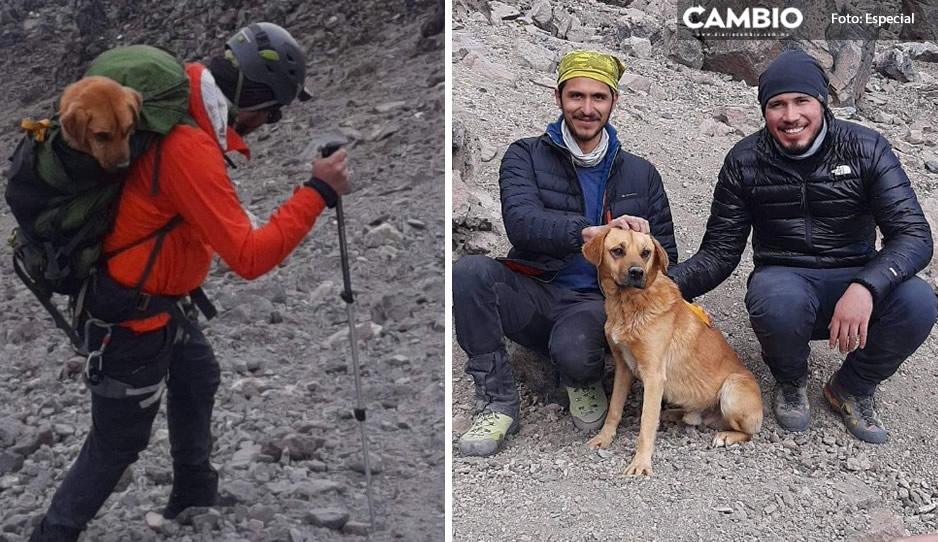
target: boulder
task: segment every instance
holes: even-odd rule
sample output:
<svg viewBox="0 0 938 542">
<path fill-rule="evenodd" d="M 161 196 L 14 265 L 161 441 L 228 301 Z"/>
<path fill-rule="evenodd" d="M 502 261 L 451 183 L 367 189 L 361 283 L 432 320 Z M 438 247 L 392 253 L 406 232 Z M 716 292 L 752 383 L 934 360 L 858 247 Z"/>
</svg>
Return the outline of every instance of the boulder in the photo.
<svg viewBox="0 0 938 542">
<path fill-rule="evenodd" d="M 532 6 L 531 10 L 527 13 L 527 17 L 538 27 L 549 32 L 552 30 L 550 25 L 553 19 L 553 8 L 548 0 L 537 0 Z"/>
<path fill-rule="evenodd" d="M 619 47 L 621 51 L 628 55 L 640 58 L 651 58 L 653 52 L 651 42 L 645 38 L 632 36 L 625 39 L 621 42 Z"/>
<path fill-rule="evenodd" d="M 704 39 L 702 69 L 732 75 L 734 79 L 746 81 L 747 84 L 755 86 L 762 71 L 784 50 L 781 42 L 773 40 L 752 40 L 748 41 Z"/>
<path fill-rule="evenodd" d="M 490 9 L 490 22 L 495 25 L 499 24 L 503 21 L 507 21 L 517 19 L 521 14 L 519 10 L 515 7 L 496 0 L 494 0 L 489 3 Z"/>
<path fill-rule="evenodd" d="M 667 58 L 682 65 L 698 70 L 703 68 L 704 60 L 703 45 L 701 41 L 691 36 L 690 32 L 685 27 L 680 27 L 672 20 L 663 27 L 660 33 L 662 40 L 664 53 Z"/>
<path fill-rule="evenodd" d="M 913 65 L 911 55 L 899 48 L 892 48 L 874 56 L 874 67 L 877 72 L 888 78 L 904 83 L 912 81 L 916 79 L 916 72 Z"/>
<path fill-rule="evenodd" d="M 556 67 L 555 53 L 550 50 L 542 46 L 528 42 L 527 40 L 519 38 L 515 42 L 512 50 L 514 58 L 517 58 L 520 65 L 532 68 L 538 71 L 547 72 L 552 72 Z"/>
<path fill-rule="evenodd" d="M 643 11 L 637 9 L 625 8 L 623 14 L 616 21 L 616 35 L 617 39 L 622 40 L 631 37 L 649 38 L 661 29 L 661 24 L 654 18 L 650 16 Z"/>
<path fill-rule="evenodd" d="M 932 42 L 914 42 L 912 43 L 903 43 L 898 46 L 914 60 L 923 62 L 938 63 L 938 45 Z"/>
<path fill-rule="evenodd" d="M 902 0 L 901 5 L 901 13 L 907 14 L 912 13 L 916 13 L 916 23 L 913 25 L 903 25 L 899 37 L 904 40 L 909 40 L 938 41 L 938 5 L 932 0 Z"/>
</svg>

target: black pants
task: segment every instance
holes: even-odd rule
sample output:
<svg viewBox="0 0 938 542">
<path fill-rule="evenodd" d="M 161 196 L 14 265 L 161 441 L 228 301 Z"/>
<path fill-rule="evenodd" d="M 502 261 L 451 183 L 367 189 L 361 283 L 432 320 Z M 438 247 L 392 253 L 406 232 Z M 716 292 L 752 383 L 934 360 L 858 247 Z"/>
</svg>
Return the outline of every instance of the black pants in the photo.
<svg viewBox="0 0 938 542">
<path fill-rule="evenodd" d="M 102 371 L 109 377 L 138 388 L 155 385 L 168 374 L 167 392 L 168 422 L 174 471 L 178 474 L 179 467 L 204 465 L 210 469 L 209 460 L 212 444 L 210 426 L 215 394 L 220 381 L 220 371 L 211 347 L 200 330 L 188 325 L 186 333 L 176 341 L 178 324 L 173 322 L 159 330 L 137 335 L 124 328 L 114 327 L 111 341 L 103 356 Z M 83 530 L 110 495 L 126 468 L 137 460 L 139 453 L 147 447 L 153 422 L 160 405 L 159 399 L 143 409 L 140 404 L 146 397 L 112 399 L 92 393 L 92 427 L 77 458 L 55 494 L 46 516 L 46 523 Z M 99 344 L 104 330 L 97 330 L 92 345 Z"/>
<path fill-rule="evenodd" d="M 778 382 L 796 380 L 806 374 L 810 340 L 829 339 L 828 329 L 836 304 L 860 268 L 826 269 L 811 269 L 775 266 L 757 268 L 750 276 L 746 303 L 753 329 L 761 344 L 763 358 Z M 838 383 L 852 394 L 871 395 L 881 381 L 893 375 L 898 368 L 926 339 L 936 320 L 938 306 L 932 289 L 921 279 L 912 277 L 899 285 L 888 295 L 873 306 L 866 347 L 848 353 L 837 375 Z"/>
<path fill-rule="evenodd" d="M 504 343 L 505 337 L 521 345 L 549 356 L 556 365 L 563 384 L 569 386 L 589 385 L 602 378 L 605 354 L 607 349 L 603 326 L 605 322 L 604 298 L 597 292 L 576 292 L 516 273 L 491 258 L 474 255 L 461 258 L 453 267 L 453 308 L 457 341 L 469 357 L 465 371 L 473 377 L 480 406 L 518 418 L 518 397 Z"/>
</svg>

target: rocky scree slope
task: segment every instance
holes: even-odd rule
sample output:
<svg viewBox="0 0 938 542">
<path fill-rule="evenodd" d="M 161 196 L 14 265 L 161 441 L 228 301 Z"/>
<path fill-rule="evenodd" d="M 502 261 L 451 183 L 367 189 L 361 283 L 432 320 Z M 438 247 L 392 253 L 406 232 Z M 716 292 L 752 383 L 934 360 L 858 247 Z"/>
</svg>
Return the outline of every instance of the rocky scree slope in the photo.
<svg viewBox="0 0 938 542">
<path fill-rule="evenodd" d="M 443 528 L 443 177 L 443 47 L 441 3 L 431 1 L 353 2 L 322 4 L 289 0 L 255 3 L 243 1 L 131 2 L 11 0 L 0 5 L 0 95 L 0 152 L 8 157 L 19 138 L 19 119 L 45 117 L 63 87 L 81 74 L 88 61 L 105 48 L 143 42 L 168 48 L 185 60 L 203 60 L 220 51 L 225 39 L 250 21 L 267 20 L 286 26 L 308 53 L 308 84 L 316 99 L 286 109 L 283 121 L 248 137 L 254 156 L 250 163 L 239 159 L 231 175 L 245 208 L 262 223 L 310 172 L 309 160 L 302 158 L 308 141 L 326 129 L 339 129 L 354 141 L 349 152 L 353 193 L 344 199 L 361 351 L 362 374 L 379 528 L 370 539 L 440 540 Z M 218 261 L 204 286 L 222 313 L 205 328 L 223 371 L 212 427 L 216 440 L 212 459 L 222 475 L 221 491 L 237 503 L 231 507 L 193 510 L 177 522 L 163 521 L 156 513 L 168 498 L 172 470 L 164 415 L 158 416 L 151 442 L 82 539 L 113 542 L 154 540 L 287 541 L 364 539 L 368 520 L 359 430 L 351 411 L 355 401 L 345 305 L 338 296 L 342 286 L 335 214 L 327 209 L 308 238 L 282 265 L 257 281 L 245 282 Z M 15 276 L 5 250 L 0 267 L 0 540 L 24 540 L 35 517 L 42 513 L 90 427 L 89 395 L 77 375 L 81 361 L 72 357 L 64 337 Z M 14 223 L 5 206 L 0 208 L 0 231 L 9 232 Z"/>
<path fill-rule="evenodd" d="M 634 454 L 642 388 L 633 389 L 614 445 L 597 453 L 584 446 L 590 436 L 576 431 L 562 405 L 566 395 L 550 388 L 551 370 L 547 362 L 515 348 L 515 367 L 522 393 L 522 429 L 498 456 L 484 459 L 454 457 L 454 540 L 735 540 L 886 541 L 897 535 L 938 531 L 938 484 L 932 446 L 938 436 L 938 372 L 934 363 L 938 342 L 934 334 L 878 391 L 878 410 L 890 432 L 890 442 L 879 447 L 854 440 L 824 402 L 820 388 L 843 358 L 816 342 L 809 363 L 810 431 L 794 435 L 779 428 L 771 414 L 772 378 L 763 363 L 743 302 L 752 253 L 748 248 L 738 269 L 719 288 L 698 299 L 759 381 L 766 410 L 766 423 L 753 442 L 727 449 L 711 449 L 712 430 L 662 423 L 656 445 L 653 477 L 637 481 L 621 475 Z M 742 74 L 709 72 L 691 59 L 713 53 L 706 45 L 669 41 L 661 33 L 676 11 L 666 2 L 525 1 L 493 2 L 458 0 L 454 3 L 453 40 L 453 240 L 454 260 L 467 253 L 504 255 L 508 247 L 499 213 L 497 178 L 500 158 L 512 140 L 540 134 L 559 115 L 552 96 L 557 63 L 565 51 L 586 46 L 618 54 L 627 66 L 613 120 L 625 149 L 651 161 L 662 175 L 672 208 L 681 260 L 693 255 L 703 235 L 716 178 L 726 152 L 743 136 L 762 127 L 755 91 Z M 884 41 L 847 44 L 859 51 L 872 51 L 872 62 L 848 76 L 851 81 L 867 78 L 851 103 L 837 104 L 835 114 L 881 131 L 893 145 L 934 228 L 938 202 L 935 120 L 938 116 L 938 69 L 935 42 Z M 472 380 L 462 372 L 466 357 L 454 341 L 453 443 L 472 424 Z M 759 55 L 773 43 L 740 42 Z M 921 273 L 926 280 L 935 281 L 935 262 Z"/>
</svg>

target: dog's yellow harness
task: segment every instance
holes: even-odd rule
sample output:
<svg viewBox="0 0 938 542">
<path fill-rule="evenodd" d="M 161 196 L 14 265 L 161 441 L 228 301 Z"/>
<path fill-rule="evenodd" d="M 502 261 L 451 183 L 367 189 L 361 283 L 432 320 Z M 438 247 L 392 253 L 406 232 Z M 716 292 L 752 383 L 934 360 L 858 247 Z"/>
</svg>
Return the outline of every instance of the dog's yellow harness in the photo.
<svg viewBox="0 0 938 542">
<path fill-rule="evenodd" d="M 712 327 L 712 321 L 710 317 L 703 308 L 695 304 L 690 303 L 685 300 L 685 303 L 695 315 L 709 327 Z"/>
</svg>

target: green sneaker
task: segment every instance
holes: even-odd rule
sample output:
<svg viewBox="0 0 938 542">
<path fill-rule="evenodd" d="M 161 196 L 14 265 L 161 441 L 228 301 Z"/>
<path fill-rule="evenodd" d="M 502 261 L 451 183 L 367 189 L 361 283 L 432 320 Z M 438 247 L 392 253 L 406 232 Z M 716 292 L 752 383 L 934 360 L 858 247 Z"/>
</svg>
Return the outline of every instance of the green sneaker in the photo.
<svg viewBox="0 0 938 542">
<path fill-rule="evenodd" d="M 519 423 L 508 415 L 493 411 L 484 411 L 477 416 L 471 428 L 458 441 L 461 456 L 487 457 L 496 454 L 500 449 L 507 434 L 517 433 L 519 429 Z"/>
<path fill-rule="evenodd" d="M 601 381 L 588 386 L 578 388 L 566 387 L 570 403 L 570 411 L 575 427 L 582 431 L 592 432 L 602 428 L 609 405 Z"/>
<path fill-rule="evenodd" d="M 887 432 L 874 409 L 872 395 L 852 395 L 841 389 L 832 376 L 825 385 L 823 389 L 824 396 L 833 410 L 841 415 L 848 431 L 857 438 L 865 442 L 877 444 L 885 443 L 887 439 Z"/>
</svg>

